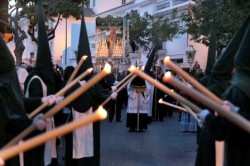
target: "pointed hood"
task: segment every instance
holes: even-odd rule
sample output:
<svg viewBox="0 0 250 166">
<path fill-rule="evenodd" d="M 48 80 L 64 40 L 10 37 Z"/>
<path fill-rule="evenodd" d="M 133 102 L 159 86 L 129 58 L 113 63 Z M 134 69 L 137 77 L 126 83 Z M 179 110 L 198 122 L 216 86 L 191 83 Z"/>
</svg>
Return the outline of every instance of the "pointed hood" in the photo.
<svg viewBox="0 0 250 166">
<path fill-rule="evenodd" d="M 11 82 L 13 88 L 21 95 L 21 92 L 18 80 L 17 74 L 16 72 L 14 59 L 6 44 L 2 38 L 1 36 L 0 39 L 0 74 L 0 81 L 3 82 Z"/>
<path fill-rule="evenodd" d="M 201 81 L 204 85 L 208 85 L 209 80 L 211 73 L 212 68 L 215 62 L 216 52 L 216 39 L 217 41 L 216 32 L 216 26 L 214 22 L 213 22 L 211 26 L 209 41 L 209 45 L 207 59 L 207 63 L 205 71 L 205 75 L 204 76 L 201 80 Z"/>
<path fill-rule="evenodd" d="M 153 48 L 149 54 L 148 59 L 145 66 L 144 72 L 148 74 L 152 73 L 151 72 L 150 70 L 152 66 L 153 65 L 157 50 L 158 50 L 158 46 L 157 45 L 153 47 Z"/>
<path fill-rule="evenodd" d="M 214 65 L 212 69 L 212 70 L 209 82 L 209 89 L 218 94 L 219 95 L 221 95 L 230 84 L 230 81 L 232 77 L 232 73 L 234 68 L 234 59 L 239 48 L 240 44 L 248 26 L 250 20 L 250 16 L 247 17 L 247 18 L 240 28 L 233 37 L 230 41 L 227 46 Z"/>
<path fill-rule="evenodd" d="M 40 76 L 47 86 L 48 90 L 48 94 L 54 93 L 55 85 L 54 73 L 52 60 L 52 56 L 50 50 L 45 23 L 44 13 L 43 9 L 42 2 L 41 0 L 38 0 L 38 43 L 38 48 L 37 55 L 36 64 L 33 70 L 32 71 L 31 75 L 36 75 L 36 74 Z"/>
<path fill-rule="evenodd" d="M 82 16 L 79 39 L 77 57 L 77 63 L 79 63 L 82 57 L 86 55 L 87 57 L 87 58 L 83 63 L 80 68 L 77 74 L 77 76 L 78 76 L 89 68 L 92 67 L 93 67 L 93 65 L 91 57 L 91 53 L 90 51 L 88 38 L 87 31 L 84 18 L 84 11 L 82 11 Z M 72 107 L 79 112 L 84 113 L 82 112 L 86 112 L 91 106 L 92 108 L 95 102 L 91 96 L 91 89 L 90 89 L 88 90 L 75 100 L 72 103 Z M 88 75 L 88 76 L 83 79 L 89 80 L 88 79 L 93 75 Z M 89 102 L 84 102 L 87 101 Z"/>
<path fill-rule="evenodd" d="M 77 75 L 79 75 L 89 68 L 94 66 L 93 65 L 91 55 L 89 44 L 88 36 L 85 22 L 84 15 L 84 10 L 82 13 L 82 17 L 80 31 L 78 47 L 77 58 L 77 62 L 78 64 L 82 57 L 86 55 L 87 57 L 87 58 L 83 63 Z"/>
<path fill-rule="evenodd" d="M 250 58 L 249 54 L 250 50 L 250 21 L 248 21 L 248 22 L 247 28 L 244 34 L 244 36 L 237 53 L 235 57 L 235 73 L 231 82 L 232 84 L 236 86 L 243 91 L 246 95 L 250 97 L 250 91 L 249 87 L 250 77 Z"/>
<path fill-rule="evenodd" d="M 205 72 L 209 74 L 210 74 L 213 66 L 215 62 L 216 54 L 217 41 L 216 30 L 216 26 L 214 22 L 213 22 L 211 26 L 211 29 L 209 41 L 209 47 L 208 51 L 207 64 Z"/>
<path fill-rule="evenodd" d="M 5 73 L 9 72 L 15 68 L 15 67 L 14 59 L 10 52 L 6 44 L 3 40 L 1 36 L 0 39 L 0 60 L 1 58 L 0 63 L 0 75 L 4 74 Z"/>
</svg>

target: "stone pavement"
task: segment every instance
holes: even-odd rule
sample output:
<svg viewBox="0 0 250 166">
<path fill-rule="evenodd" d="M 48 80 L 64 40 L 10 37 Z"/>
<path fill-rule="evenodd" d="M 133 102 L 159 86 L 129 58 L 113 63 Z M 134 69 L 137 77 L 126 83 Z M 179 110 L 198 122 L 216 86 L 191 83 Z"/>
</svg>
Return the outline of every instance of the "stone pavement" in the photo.
<svg viewBox="0 0 250 166">
<path fill-rule="evenodd" d="M 128 132 L 128 129 L 126 127 L 126 117 L 125 110 L 123 110 L 122 117 L 123 122 L 111 122 L 111 123 L 106 120 L 101 123 L 101 166 L 179 166 L 183 165 L 188 166 L 194 166 L 197 146 L 196 143 L 196 133 L 182 132 L 179 131 L 180 122 L 178 122 L 178 112 L 174 113 L 173 117 L 165 117 L 164 122 L 153 122 L 148 125 L 148 130 L 144 132 Z"/>
<path fill-rule="evenodd" d="M 122 122 L 108 122 L 107 119 L 101 122 L 101 166 L 179 166 L 183 165 L 188 166 L 194 166 L 197 146 L 196 141 L 196 133 L 180 132 L 180 122 L 178 122 L 178 112 L 174 112 L 173 117 L 165 117 L 164 122 L 153 122 L 148 125 L 148 130 L 144 132 L 129 132 L 126 126 L 126 114 L 124 109 L 122 112 Z M 60 165 L 63 166 L 64 162 L 62 158 L 64 151 L 63 145 L 59 150 L 59 157 Z"/>
</svg>

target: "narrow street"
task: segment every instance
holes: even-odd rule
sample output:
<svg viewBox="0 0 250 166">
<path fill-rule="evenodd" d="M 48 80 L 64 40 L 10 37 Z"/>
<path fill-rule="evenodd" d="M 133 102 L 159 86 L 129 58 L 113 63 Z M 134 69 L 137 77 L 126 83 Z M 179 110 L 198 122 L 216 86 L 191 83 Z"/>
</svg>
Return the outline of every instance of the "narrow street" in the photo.
<svg viewBox="0 0 250 166">
<path fill-rule="evenodd" d="M 101 122 L 101 162 L 100 166 L 183 166 L 194 166 L 195 162 L 197 144 L 196 143 L 196 133 L 184 132 L 180 132 L 180 123 L 178 119 L 179 112 L 174 112 L 173 117 L 165 117 L 164 122 L 153 122 L 148 125 L 148 130 L 144 132 L 129 132 L 126 126 L 126 110 L 122 110 L 122 122 L 108 122 L 108 119 Z M 60 166 L 64 166 L 63 153 L 64 155 L 64 146 L 59 147 L 59 158 Z"/>
<path fill-rule="evenodd" d="M 174 113 L 173 117 L 165 117 L 164 122 L 153 122 L 148 125 L 148 130 L 144 132 L 129 132 L 126 126 L 126 117 L 125 110 L 123 110 L 122 117 L 122 122 L 109 122 L 106 120 L 101 123 L 101 166 L 179 166 L 183 165 L 188 166 L 194 166 L 197 146 L 196 141 L 196 133 L 180 132 L 180 123 L 178 120 L 178 112 Z"/>
</svg>

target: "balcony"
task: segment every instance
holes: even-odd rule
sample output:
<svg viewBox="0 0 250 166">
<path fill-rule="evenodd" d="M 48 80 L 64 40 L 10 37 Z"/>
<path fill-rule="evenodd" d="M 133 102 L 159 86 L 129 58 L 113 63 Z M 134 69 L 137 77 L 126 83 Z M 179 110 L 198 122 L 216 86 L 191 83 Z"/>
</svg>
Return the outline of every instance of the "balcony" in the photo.
<svg viewBox="0 0 250 166">
<path fill-rule="evenodd" d="M 190 1 L 188 0 L 170 0 L 167 2 L 163 3 L 156 6 L 156 11 L 157 11 L 169 8 L 173 6 L 174 6 Z"/>
<path fill-rule="evenodd" d="M 188 2 L 188 0 L 172 0 L 172 4 L 173 6 L 183 3 Z"/>
</svg>

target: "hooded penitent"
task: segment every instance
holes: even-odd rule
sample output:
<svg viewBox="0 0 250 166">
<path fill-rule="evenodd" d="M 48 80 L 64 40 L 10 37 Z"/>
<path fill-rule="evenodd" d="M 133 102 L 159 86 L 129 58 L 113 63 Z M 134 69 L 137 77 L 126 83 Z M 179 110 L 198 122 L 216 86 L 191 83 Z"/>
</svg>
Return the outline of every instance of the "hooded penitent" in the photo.
<svg viewBox="0 0 250 166">
<path fill-rule="evenodd" d="M 7 46 L 1 37 L 0 38 L 0 60 L 0 80 L 3 81 L 7 81 L 11 82 L 12 85 L 11 85 L 15 90 L 17 93 L 21 95 L 21 92 L 20 87 L 18 81 L 17 73 L 16 72 L 14 59 L 9 50 Z"/>
<path fill-rule="evenodd" d="M 234 85 L 240 89 L 246 94 L 246 96 L 250 97 L 250 90 L 249 86 L 250 78 L 250 58 L 249 54 L 250 50 L 250 22 L 248 18 L 246 32 L 245 30 L 244 36 L 237 53 L 235 57 L 235 73 L 231 82 L 232 85 Z"/>
<path fill-rule="evenodd" d="M 153 64 L 156 53 L 156 52 L 158 48 L 157 46 L 154 46 L 150 53 L 149 54 L 148 59 L 145 66 L 144 70 L 145 74 L 146 72 L 147 74 L 152 76 L 152 74 L 150 70 Z M 140 77 L 137 76 L 135 79 L 133 79 L 130 85 L 132 88 L 137 89 L 142 89 L 146 88 L 146 85 L 145 80 Z"/>
<path fill-rule="evenodd" d="M 148 57 L 148 59 L 145 66 L 144 72 L 150 75 L 152 75 L 151 71 L 150 71 L 155 59 L 156 53 L 157 49 L 158 51 L 158 46 L 156 46 L 158 45 L 154 46 L 150 53 Z"/>
<path fill-rule="evenodd" d="M 79 75 L 89 68 L 94 66 L 93 65 L 90 51 L 88 38 L 86 26 L 84 18 L 84 14 L 82 11 L 82 18 L 80 30 L 79 41 L 78 46 L 77 63 L 79 63 L 79 62 L 84 55 L 88 56 L 86 60 L 84 61 L 77 74 L 78 75 Z M 93 101 L 90 100 L 90 91 L 88 90 L 74 101 L 73 102 L 72 104 L 75 110 L 76 110 L 79 112 L 84 112 L 88 110 L 93 105 Z M 86 102 L 82 103 L 84 102 L 82 101 L 88 101 Z M 87 78 L 85 77 L 85 79 L 89 79 Z"/>
<path fill-rule="evenodd" d="M 20 129 L 22 129 L 30 123 L 30 122 L 26 120 L 28 119 L 26 113 L 25 114 L 23 103 L 21 99 L 21 93 L 19 85 L 15 68 L 13 56 L 11 54 L 8 48 L 2 38 L 0 37 L 0 72 L 0 133 L 1 137 L 0 142 L 0 147 L 2 147 L 9 139 L 6 134 L 6 131 L 17 134 L 16 133 L 20 132 Z"/>
<path fill-rule="evenodd" d="M 48 91 L 48 94 L 50 94 L 54 93 L 55 87 L 55 82 L 53 66 L 52 60 L 52 56 L 50 50 L 45 23 L 45 21 L 42 3 L 41 0 L 38 0 L 38 43 L 38 48 L 37 55 L 36 64 L 30 75 L 27 78 L 28 81 L 33 75 L 37 75 L 40 76 L 45 83 L 47 87 Z"/>
<path fill-rule="evenodd" d="M 250 19 L 250 15 L 249 15 L 243 24 L 230 41 L 229 43 L 214 65 L 211 72 L 210 78 L 208 84 L 209 89 L 213 92 L 219 96 L 221 95 L 230 84 L 230 81 L 232 77 L 232 73 L 234 68 L 234 57 L 235 57 L 240 45 L 249 23 Z"/>
</svg>

